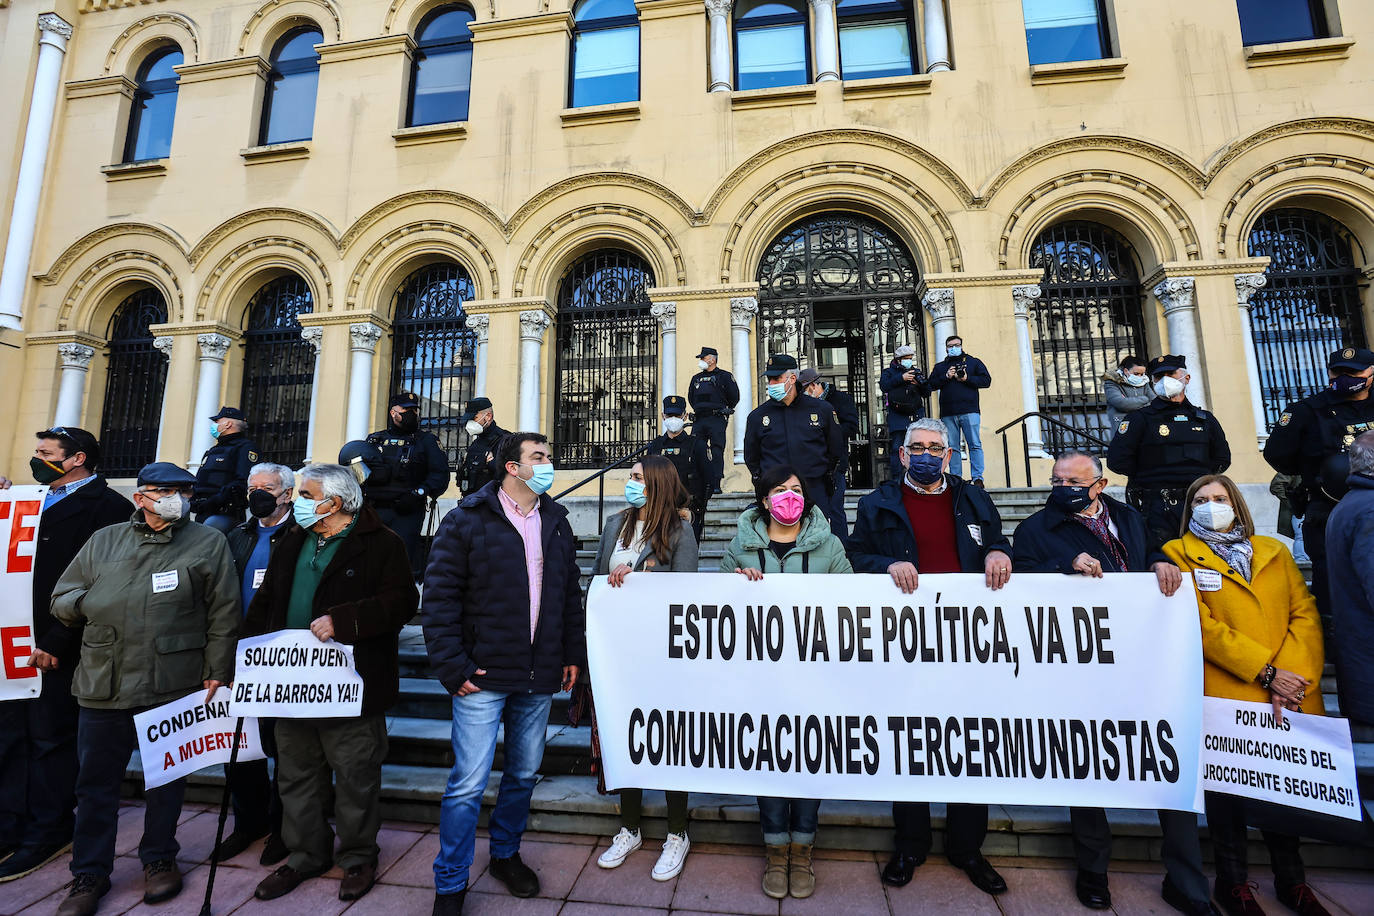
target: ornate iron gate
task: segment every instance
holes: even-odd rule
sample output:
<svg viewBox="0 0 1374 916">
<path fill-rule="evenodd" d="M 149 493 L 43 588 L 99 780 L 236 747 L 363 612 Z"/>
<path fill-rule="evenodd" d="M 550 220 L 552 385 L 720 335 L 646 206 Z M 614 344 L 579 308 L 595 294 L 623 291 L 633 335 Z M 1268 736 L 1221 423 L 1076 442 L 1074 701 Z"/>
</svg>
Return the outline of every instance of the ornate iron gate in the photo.
<svg viewBox="0 0 1374 916">
<path fill-rule="evenodd" d="M 109 354 L 100 437 L 103 473 L 109 477 L 129 477 L 154 460 L 168 366 L 168 360 L 155 349 L 149 325 L 165 323 L 168 319 L 165 301 L 159 291 L 150 287 L 141 290 L 125 299 L 116 310 L 107 332 Z"/>
<path fill-rule="evenodd" d="M 476 291 L 467 273 L 455 262 L 431 264 L 412 273 L 397 290 L 393 312 L 394 319 L 391 391 L 410 390 L 421 399 L 421 427 L 436 435 L 451 465 L 458 459 L 461 425 L 458 420 L 467 401 L 474 396 L 476 333 L 468 328 L 463 304 L 473 299 Z"/>
<path fill-rule="evenodd" d="M 916 300 L 922 283 L 918 267 L 904 244 L 885 225 L 856 214 L 834 213 L 805 218 L 787 229 L 768 247 L 759 264 L 758 362 L 760 370 L 770 353 L 793 354 L 802 366 L 814 366 L 854 398 L 860 414 L 860 433 L 850 444 L 850 484 L 855 487 L 871 487 L 888 476 L 886 406 L 877 381 L 897 346 L 908 343 L 916 348 L 920 365 L 926 365 L 925 326 Z"/>
<path fill-rule="evenodd" d="M 1346 227 L 1319 212 L 1300 209 L 1276 209 L 1263 214 L 1250 233 L 1248 246 L 1251 257 L 1270 256 L 1266 286 L 1255 292 L 1250 301 L 1250 319 L 1255 345 L 1267 428 L 1273 428 L 1286 405 L 1327 387 L 1326 361 L 1330 352 L 1343 346 L 1366 347 L 1368 342 L 1360 294 L 1361 271 L 1355 257 L 1359 245 Z"/>
<path fill-rule="evenodd" d="M 1039 410 L 1068 425 L 1103 439 L 1110 440 L 1102 376 L 1128 354 L 1138 354 L 1145 341 L 1141 287 L 1130 243 L 1107 227 L 1089 222 L 1065 222 L 1049 228 L 1038 237 L 1030 254 L 1030 267 L 1044 269 L 1041 298 L 1033 305 L 1031 316 Z M 1045 443 L 1050 452 L 1084 447 L 1084 440 L 1046 424 Z"/>
<path fill-rule="evenodd" d="M 302 339 L 297 314 L 312 312 L 312 295 L 306 280 L 296 275 L 287 275 L 269 282 L 259 289 L 248 304 L 241 406 L 250 424 L 249 434 L 258 446 L 263 459 L 297 467 L 305 460 L 309 422 L 311 388 L 314 370 L 314 349 Z"/>
<path fill-rule="evenodd" d="M 651 302 L 646 290 L 654 284 L 653 272 L 645 259 L 624 250 L 602 249 L 583 256 L 570 267 L 560 282 L 558 303 L 554 427 L 554 446 L 557 463 L 570 468 L 600 467 L 647 443 L 655 434 L 657 423 L 658 323 L 650 314 Z"/>
</svg>

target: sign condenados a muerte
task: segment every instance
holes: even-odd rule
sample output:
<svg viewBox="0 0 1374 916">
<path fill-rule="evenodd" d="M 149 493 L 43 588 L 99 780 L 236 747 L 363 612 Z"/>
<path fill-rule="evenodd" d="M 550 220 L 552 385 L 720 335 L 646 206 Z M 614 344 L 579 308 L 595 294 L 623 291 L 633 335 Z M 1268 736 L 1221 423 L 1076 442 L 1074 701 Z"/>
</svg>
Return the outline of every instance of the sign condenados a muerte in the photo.
<svg viewBox="0 0 1374 916">
<path fill-rule="evenodd" d="M 1196 595 L 1188 578 L 1173 597 L 1161 596 L 1153 574 L 1120 574 L 1097 580 L 1059 575 L 1016 574 L 1002 591 L 989 591 L 981 574 L 923 575 L 917 592 L 904 596 L 886 575 L 768 575 L 759 581 L 719 574 L 631 574 L 620 589 L 594 579 L 588 598 L 588 649 L 607 785 L 787 797 L 1093 806 L 1200 810 L 1198 775 L 1201 719 L 1202 665 Z"/>
</svg>

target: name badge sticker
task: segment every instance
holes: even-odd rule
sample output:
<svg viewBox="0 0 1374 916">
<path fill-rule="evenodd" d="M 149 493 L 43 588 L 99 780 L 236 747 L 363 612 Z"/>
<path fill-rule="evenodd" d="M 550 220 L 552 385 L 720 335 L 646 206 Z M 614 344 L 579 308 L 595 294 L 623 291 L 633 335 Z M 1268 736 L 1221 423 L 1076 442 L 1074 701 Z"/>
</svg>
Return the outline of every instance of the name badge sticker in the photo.
<svg viewBox="0 0 1374 916">
<path fill-rule="evenodd" d="M 265 576 L 266 568 L 259 568 L 254 571 L 252 586 L 255 590 L 260 588 L 264 580 Z"/>
<path fill-rule="evenodd" d="M 979 547 L 983 546 L 983 537 L 980 525 L 974 524 L 970 524 L 966 526 L 972 538 Z"/>
<path fill-rule="evenodd" d="M 1198 569 L 1193 571 L 1194 580 L 1199 591 L 1208 592 L 1221 591 L 1223 579 L 1222 574 L 1214 570 Z"/>
<path fill-rule="evenodd" d="M 170 570 L 170 571 L 155 573 L 152 574 L 152 592 L 155 594 L 174 591 L 178 588 L 179 582 L 179 574 L 178 570 Z"/>
</svg>

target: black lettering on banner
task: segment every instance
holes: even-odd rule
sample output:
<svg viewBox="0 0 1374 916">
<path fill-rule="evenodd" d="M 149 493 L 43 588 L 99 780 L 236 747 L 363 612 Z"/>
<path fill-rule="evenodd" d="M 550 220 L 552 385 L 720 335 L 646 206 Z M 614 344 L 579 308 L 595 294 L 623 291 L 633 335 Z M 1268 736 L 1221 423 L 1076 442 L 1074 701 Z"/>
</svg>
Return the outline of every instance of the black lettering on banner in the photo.
<svg viewBox="0 0 1374 916">
<path fill-rule="evenodd" d="M 628 740 L 627 744 L 631 763 L 638 765 L 643 760 L 645 749 L 642 739 L 637 741 L 636 728 L 643 729 L 645 722 L 643 710 L 637 707 L 632 710 L 629 718 L 628 733 Z"/>
<path fill-rule="evenodd" d="M 683 658 L 683 647 L 678 641 L 683 634 L 683 627 L 682 620 L 684 607 L 680 604 L 671 604 L 669 610 L 668 657 L 673 658 Z"/>
<path fill-rule="evenodd" d="M 814 775 L 820 771 L 823 761 L 823 741 L 822 728 L 818 717 L 810 714 L 807 718 L 805 725 L 804 746 L 805 762 L 808 772 Z"/>
<path fill-rule="evenodd" d="M 877 774 L 880 764 L 880 751 L 877 737 L 878 727 L 877 719 L 867 715 L 864 719 L 864 741 L 866 750 L 864 758 L 864 772 L 871 776 Z"/>
</svg>

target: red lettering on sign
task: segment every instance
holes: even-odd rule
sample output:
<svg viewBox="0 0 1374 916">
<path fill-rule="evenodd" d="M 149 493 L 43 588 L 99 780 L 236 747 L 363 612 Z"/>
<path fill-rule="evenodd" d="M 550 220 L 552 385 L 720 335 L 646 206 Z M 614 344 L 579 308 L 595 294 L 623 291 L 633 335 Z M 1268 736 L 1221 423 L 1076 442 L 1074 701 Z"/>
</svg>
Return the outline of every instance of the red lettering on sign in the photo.
<svg viewBox="0 0 1374 916">
<path fill-rule="evenodd" d="M 27 661 L 32 653 L 32 647 L 28 644 L 31 637 L 30 627 L 26 625 L 0 628 L 0 658 L 6 679 L 14 680 L 37 677 L 39 673 L 37 669 L 28 666 Z"/>
<path fill-rule="evenodd" d="M 30 500 L 28 501 L 0 502 L 0 519 L 9 517 L 11 503 L 14 508 L 11 522 L 6 567 L 7 573 L 28 573 L 32 571 L 33 555 L 20 556 L 19 551 L 20 545 L 33 541 L 36 535 L 37 524 L 28 525 L 24 522 L 29 518 L 38 519 L 42 506 L 41 501 Z"/>
</svg>

